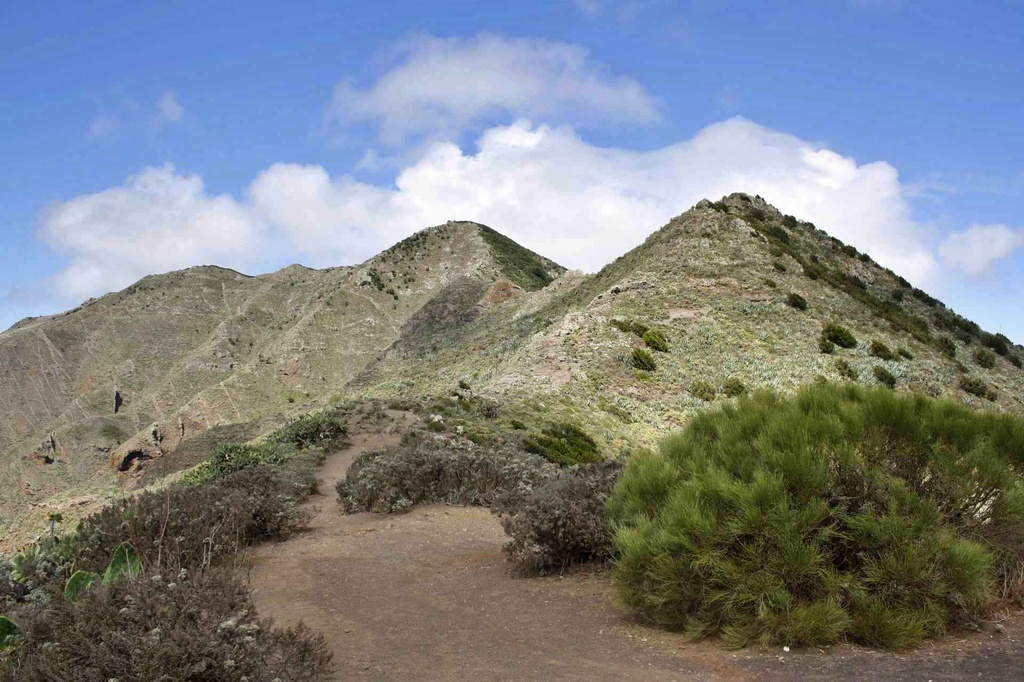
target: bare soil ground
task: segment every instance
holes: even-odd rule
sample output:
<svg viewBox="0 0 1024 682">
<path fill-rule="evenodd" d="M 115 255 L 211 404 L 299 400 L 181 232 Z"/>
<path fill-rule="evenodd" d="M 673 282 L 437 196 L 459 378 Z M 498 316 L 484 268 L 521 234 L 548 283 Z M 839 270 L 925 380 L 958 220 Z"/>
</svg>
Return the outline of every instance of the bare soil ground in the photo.
<svg viewBox="0 0 1024 682">
<path fill-rule="evenodd" d="M 502 556 L 503 531 L 487 509 L 435 505 L 419 507 L 404 515 L 342 514 L 333 486 L 360 452 L 396 444 L 410 417 L 396 414 L 396 422 L 382 431 L 355 434 L 349 447 L 328 457 L 321 470 L 321 493 L 308 502 L 316 513 L 308 531 L 285 541 L 258 548 L 250 573 L 258 610 L 284 625 L 302 621 L 325 636 L 335 655 L 334 680 L 897 680 L 1024 680 L 1024 623 L 1018 618 L 1003 623 L 1006 633 L 984 632 L 945 641 L 904 655 L 850 647 L 784 652 L 780 649 L 727 652 L 714 642 L 688 643 L 676 635 L 637 624 L 615 602 L 611 576 L 602 571 L 543 578 L 516 577 Z"/>
</svg>

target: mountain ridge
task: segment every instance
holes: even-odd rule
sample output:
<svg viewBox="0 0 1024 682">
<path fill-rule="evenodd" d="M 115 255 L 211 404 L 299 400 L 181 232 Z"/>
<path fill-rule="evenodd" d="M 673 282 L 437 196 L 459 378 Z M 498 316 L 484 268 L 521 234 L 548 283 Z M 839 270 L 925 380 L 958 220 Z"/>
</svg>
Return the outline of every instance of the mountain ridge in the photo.
<svg viewBox="0 0 1024 682">
<path fill-rule="evenodd" d="M 943 395 L 993 409 L 1022 411 L 1024 373 L 1011 364 L 1022 348 L 987 334 L 899 277 L 810 224 L 782 214 L 761 198 L 735 193 L 715 202 L 704 199 L 592 276 L 570 271 L 482 224 L 458 220 L 421 230 L 362 263 L 318 270 L 295 264 L 256 277 L 213 265 L 156 275 L 57 315 L 38 318 L 0 334 L 0 454 L 14 482 L 0 491 L 0 515 L 12 522 L 29 501 L 45 509 L 83 492 L 98 497 L 131 482 L 149 459 L 167 460 L 160 469 L 173 471 L 174 449 L 212 428 L 246 422 L 258 433 L 294 412 L 337 400 L 443 396 L 461 383 L 504 403 L 509 414 L 535 424 L 556 419 L 586 423 L 609 454 L 652 443 L 666 430 L 680 425 L 731 385 L 789 390 L 817 378 L 874 381 L 878 366 L 893 376 L 899 388 Z M 648 325 L 668 339 L 665 352 L 653 351 L 654 372 L 630 367 L 630 353 L 648 348 L 638 335 L 623 332 L 612 323 Z M 849 326 L 860 341 L 857 348 L 824 355 L 819 348 L 822 326 L 830 321 Z M 964 376 L 983 383 L 992 394 L 992 402 L 963 392 Z M 972 356 L 994 346 L 994 365 L 988 369 L 972 362 Z M 872 356 L 872 341 L 915 358 Z M 806 311 L 786 304 L 790 294 L 805 300 Z M 948 337 L 956 357 L 941 354 Z"/>
</svg>

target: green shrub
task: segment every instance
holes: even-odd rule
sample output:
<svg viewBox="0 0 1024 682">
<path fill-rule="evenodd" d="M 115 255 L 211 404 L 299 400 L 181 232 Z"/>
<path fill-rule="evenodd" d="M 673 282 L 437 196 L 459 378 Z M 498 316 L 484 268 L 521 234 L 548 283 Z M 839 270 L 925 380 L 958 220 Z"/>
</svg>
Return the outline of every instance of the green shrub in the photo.
<svg viewBox="0 0 1024 682">
<path fill-rule="evenodd" d="M 622 470 L 620 462 L 602 462 L 584 465 L 564 471 L 526 495 L 506 496 L 495 503 L 494 510 L 502 515 L 502 525 L 509 539 L 504 548 L 507 558 L 521 567 L 536 570 L 561 570 L 573 564 L 607 561 L 612 554 L 612 535 L 607 521 L 606 502 Z"/>
<path fill-rule="evenodd" d="M 991 369 L 995 367 L 996 359 L 995 354 L 990 351 L 983 348 L 979 348 L 973 353 L 973 358 L 976 364 L 985 369 Z"/>
<path fill-rule="evenodd" d="M 767 278 L 766 278 L 762 280 L 766 286 L 773 289 L 778 288 L 778 284 L 774 280 Z"/>
<path fill-rule="evenodd" d="M 569 423 L 557 423 L 549 426 L 540 433 L 531 434 L 524 441 L 525 449 L 529 452 L 540 455 L 554 463 L 567 466 L 603 460 L 597 444 L 590 435 L 577 426 Z"/>
<path fill-rule="evenodd" d="M 510 445 L 482 447 L 466 441 L 452 441 L 410 432 L 397 449 L 362 453 L 350 467 L 345 478 L 338 482 L 337 487 L 340 502 L 348 513 L 368 511 L 382 513 L 405 511 L 417 504 L 441 502 L 456 504 L 489 506 L 498 494 L 525 494 L 557 473 L 558 467 L 533 453 L 525 453 Z"/>
<path fill-rule="evenodd" d="M 629 364 L 636 369 L 649 372 L 653 372 L 657 369 L 657 365 L 652 355 L 646 350 L 642 348 L 634 348 L 629 358 Z"/>
<path fill-rule="evenodd" d="M 426 428 L 431 431 L 437 433 L 441 433 L 446 431 L 446 427 L 443 421 L 439 420 L 432 420 L 427 422 Z"/>
<path fill-rule="evenodd" d="M 778 272 L 786 272 L 787 268 L 785 264 L 779 261 L 774 261 L 772 264 L 774 269 Z"/>
<path fill-rule="evenodd" d="M 347 430 L 341 419 L 340 413 L 335 410 L 327 409 L 304 414 L 289 420 L 286 425 L 273 434 L 273 441 L 290 444 L 300 448 L 317 447 L 327 450 L 339 447 L 343 442 L 347 434 Z"/>
<path fill-rule="evenodd" d="M 650 329 L 650 327 L 644 323 L 634 320 L 626 320 L 612 319 L 609 324 L 626 333 L 630 333 L 640 337 Z"/>
<path fill-rule="evenodd" d="M 717 397 L 717 391 L 716 387 L 709 383 L 704 381 L 696 381 L 690 384 L 689 392 L 696 397 L 706 402 L 713 402 Z"/>
<path fill-rule="evenodd" d="M 874 366 L 872 371 L 875 378 L 882 384 L 891 389 L 895 387 L 897 380 L 895 376 L 886 368 L 880 365 Z"/>
<path fill-rule="evenodd" d="M 856 347 L 858 343 L 851 331 L 845 327 L 835 323 L 830 322 L 825 325 L 823 329 L 821 338 L 831 342 L 837 346 L 848 349 Z"/>
<path fill-rule="evenodd" d="M 739 379 L 734 377 L 726 380 L 723 385 L 723 391 L 725 395 L 731 398 L 745 394 L 747 390 L 745 384 Z"/>
<path fill-rule="evenodd" d="M 883 342 L 876 340 L 872 340 L 870 344 L 869 354 L 883 360 L 894 360 L 899 356 L 893 351 Z"/>
<path fill-rule="evenodd" d="M 993 542 L 1019 537 L 1024 528 L 1024 485 L 1014 470 L 1024 464 L 1024 422 L 1020 418 L 973 411 L 955 403 L 852 385 L 821 384 L 804 388 L 792 399 L 765 391 L 695 416 L 684 432 L 666 439 L 658 450 L 632 457 L 609 502 L 617 553 L 615 580 L 620 597 L 646 620 L 700 637 L 720 634 L 729 645 L 765 644 L 824 645 L 845 639 L 881 647 L 900 648 L 986 616 L 993 596 Z"/>
<path fill-rule="evenodd" d="M 1008 354 L 1012 342 L 1005 336 L 1001 334 L 993 334 L 986 332 L 980 332 L 979 339 L 983 346 L 990 348 L 998 354 L 1004 356 Z"/>
<path fill-rule="evenodd" d="M 1014 354 L 1008 354 L 1007 359 L 1014 367 L 1021 368 L 1024 364 L 1019 356 Z"/>
<path fill-rule="evenodd" d="M 956 358 L 956 345 L 952 338 L 948 336 L 940 336 L 936 338 L 936 346 L 943 354 L 950 358 Z"/>
<path fill-rule="evenodd" d="M 914 360 L 914 354 L 905 347 L 900 347 L 897 352 L 902 357 L 908 360 Z"/>
<path fill-rule="evenodd" d="M 837 358 L 835 361 L 835 367 L 842 377 L 851 381 L 857 381 L 859 378 L 859 372 L 855 369 L 845 360 L 841 358 Z"/>
<path fill-rule="evenodd" d="M 792 291 L 787 297 L 786 302 L 789 306 L 802 311 L 807 310 L 808 306 L 807 301 L 800 295 Z"/>
<path fill-rule="evenodd" d="M 960 377 L 960 385 L 961 389 L 970 394 L 993 401 L 997 398 L 996 394 L 982 379 L 965 374 Z"/>
<path fill-rule="evenodd" d="M 822 336 L 819 340 L 819 348 L 821 353 L 826 354 L 830 354 L 834 353 L 836 347 L 834 343 L 828 339 Z"/>
<path fill-rule="evenodd" d="M 660 352 L 668 352 L 668 341 L 666 336 L 661 332 L 654 329 L 650 329 L 643 334 L 641 338 L 647 346 L 653 350 Z"/>
</svg>

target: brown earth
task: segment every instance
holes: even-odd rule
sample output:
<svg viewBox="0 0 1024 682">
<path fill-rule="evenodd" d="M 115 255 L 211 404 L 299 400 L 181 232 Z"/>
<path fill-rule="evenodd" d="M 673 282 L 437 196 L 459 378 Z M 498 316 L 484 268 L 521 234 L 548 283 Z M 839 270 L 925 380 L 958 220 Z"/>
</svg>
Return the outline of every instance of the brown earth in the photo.
<svg viewBox="0 0 1024 682">
<path fill-rule="evenodd" d="M 329 457 L 323 465 L 321 493 L 308 503 L 316 515 L 307 531 L 288 540 L 258 548 L 250 573 L 258 610 L 283 624 L 305 623 L 325 636 L 334 653 L 334 680 L 892 680 L 1024 680 L 1024 624 L 1019 617 L 1004 622 L 1005 634 L 985 632 L 937 643 L 908 654 L 880 652 L 849 646 L 788 652 L 778 649 L 729 652 L 712 642 L 689 643 L 674 634 L 638 625 L 616 604 L 609 574 L 600 571 L 545 578 L 516 577 L 501 554 L 504 535 L 497 520 L 487 509 L 429 505 L 401 515 L 343 514 L 335 499 L 334 485 L 360 452 L 397 444 L 410 417 L 404 415 L 382 432 L 356 434 L 347 448 Z"/>
</svg>

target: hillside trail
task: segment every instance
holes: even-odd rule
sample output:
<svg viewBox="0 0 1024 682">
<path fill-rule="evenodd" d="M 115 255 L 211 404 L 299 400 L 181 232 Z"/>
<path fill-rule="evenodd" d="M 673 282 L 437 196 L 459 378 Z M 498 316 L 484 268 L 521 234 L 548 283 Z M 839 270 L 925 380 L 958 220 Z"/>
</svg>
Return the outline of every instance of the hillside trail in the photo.
<svg viewBox="0 0 1024 682">
<path fill-rule="evenodd" d="M 1008 635 L 984 635 L 902 655 L 845 647 L 788 653 L 781 650 L 729 652 L 712 643 L 686 643 L 676 635 L 635 624 L 615 602 L 607 572 L 577 573 L 561 577 L 517 577 L 501 553 L 505 537 L 498 521 L 487 509 L 438 505 L 420 506 L 402 515 L 342 514 L 334 488 L 359 453 L 397 445 L 415 416 L 390 411 L 391 425 L 354 432 L 346 448 L 328 455 L 320 470 L 321 492 L 305 503 L 314 515 L 308 530 L 284 541 L 261 545 L 255 553 L 250 576 L 258 612 L 285 626 L 302 621 L 325 637 L 334 654 L 334 680 L 649 680 L 655 682 L 693 680 L 899 680 L 1024 679 L 1024 626 L 1011 624 Z"/>
</svg>

